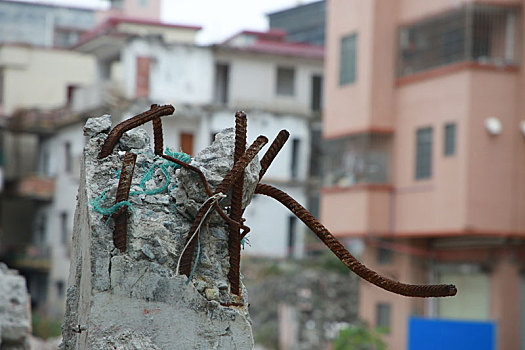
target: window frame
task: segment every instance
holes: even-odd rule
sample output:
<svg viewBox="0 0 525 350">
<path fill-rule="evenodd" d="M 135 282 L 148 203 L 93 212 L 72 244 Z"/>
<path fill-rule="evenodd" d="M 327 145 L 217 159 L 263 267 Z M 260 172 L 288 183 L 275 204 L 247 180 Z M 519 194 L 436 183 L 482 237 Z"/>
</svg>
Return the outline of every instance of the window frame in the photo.
<svg viewBox="0 0 525 350">
<path fill-rule="evenodd" d="M 414 174 L 416 180 L 426 180 L 431 178 L 432 176 L 433 140 L 434 136 L 433 127 L 429 126 L 421 127 L 416 130 L 416 139 L 415 162 L 415 170 Z M 425 141 L 420 139 L 425 136 L 429 137 L 430 141 L 424 142 Z M 422 135 L 423 132 L 429 132 L 429 135 Z M 429 145 L 427 151 L 422 147 Z M 428 155 L 428 160 L 426 158 L 422 158 Z"/>
<path fill-rule="evenodd" d="M 449 157 L 447 156 L 452 156 L 456 154 L 456 144 L 457 126 L 455 122 L 449 122 L 451 123 L 446 123 L 444 127 L 444 140 L 443 138 L 444 146 L 444 156 Z"/>
<path fill-rule="evenodd" d="M 355 83 L 357 79 L 357 62 L 358 40 L 358 35 L 357 31 L 352 33 L 344 36 L 340 38 L 339 55 L 339 86 L 344 86 Z M 348 62 L 350 64 L 344 64 Z"/>
<path fill-rule="evenodd" d="M 296 71 L 295 67 L 283 66 L 277 66 L 276 73 L 276 83 L 275 92 L 277 96 L 282 97 L 294 97 L 296 92 L 296 87 L 295 89 L 296 81 Z M 286 77 L 283 77 L 284 72 L 291 72 L 291 81 L 292 79 L 291 85 L 290 92 L 286 91 L 289 87 L 287 86 L 283 87 L 280 83 Z"/>
</svg>

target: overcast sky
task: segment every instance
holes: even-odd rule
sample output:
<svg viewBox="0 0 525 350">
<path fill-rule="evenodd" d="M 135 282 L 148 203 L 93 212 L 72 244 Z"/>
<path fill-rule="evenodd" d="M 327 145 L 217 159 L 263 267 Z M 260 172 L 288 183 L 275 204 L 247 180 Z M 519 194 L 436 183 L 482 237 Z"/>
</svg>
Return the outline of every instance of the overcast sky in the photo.
<svg viewBox="0 0 525 350">
<path fill-rule="evenodd" d="M 239 31 L 246 29 L 259 30 L 265 30 L 269 27 L 265 14 L 292 7 L 298 4 L 312 2 L 317 0 L 162 0 L 162 21 L 172 23 L 198 25 L 203 27 L 197 39 L 199 43 L 203 44 L 219 42 Z M 34 0 L 30 2 L 50 3 L 101 8 L 106 8 L 108 2 L 104 0 Z"/>
</svg>

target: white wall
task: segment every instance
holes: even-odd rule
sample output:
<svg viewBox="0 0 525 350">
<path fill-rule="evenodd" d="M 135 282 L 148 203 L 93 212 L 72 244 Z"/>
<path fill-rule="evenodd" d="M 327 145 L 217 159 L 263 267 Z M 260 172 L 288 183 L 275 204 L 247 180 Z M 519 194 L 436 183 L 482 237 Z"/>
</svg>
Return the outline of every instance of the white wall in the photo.
<svg viewBox="0 0 525 350">
<path fill-rule="evenodd" d="M 134 97 L 136 82 L 136 58 L 140 56 L 155 58 L 150 68 L 150 99 L 159 103 L 186 104 L 205 104 L 210 102 L 212 97 L 213 67 L 212 51 L 208 48 L 182 44 L 164 45 L 156 40 L 137 39 L 131 43 L 122 51 L 123 75 L 125 82 L 125 90 L 128 97 Z"/>
<path fill-rule="evenodd" d="M 46 175 L 55 177 L 55 190 L 53 203 L 43 206 L 39 215 L 46 215 L 46 244 L 51 247 L 52 263 L 48 281 L 48 303 L 52 310 L 64 310 L 64 297 L 60 298 L 57 293 L 56 281 L 64 281 L 64 294 L 67 287 L 67 281 L 69 272 L 71 236 L 76 205 L 76 195 L 78 190 L 80 170 L 80 157 L 83 151 L 85 137 L 82 132 L 83 124 L 79 123 L 60 129 L 58 133 L 42 142 L 40 152 L 41 165 L 39 164 L 41 174 L 44 169 L 43 159 L 46 152 L 50 152 L 48 171 Z M 72 168 L 71 173 L 67 173 L 65 169 L 66 158 L 65 145 L 67 141 L 71 144 Z M 67 213 L 67 222 L 68 232 L 66 245 L 62 241 L 62 231 L 61 216 L 63 212 Z"/>
<path fill-rule="evenodd" d="M 84 86 L 92 84 L 95 78 L 95 59 L 88 55 L 66 50 L 27 47 L 6 45 L 0 48 L 0 66 L 3 66 L 4 83 L 3 100 L 3 114 L 8 115 L 18 108 L 56 108 L 64 106 L 67 101 L 67 89 L 68 85 Z"/>
<path fill-rule="evenodd" d="M 322 75 L 323 69 L 322 60 L 308 60 L 299 58 L 275 56 L 271 56 L 263 54 L 252 54 L 234 51 L 230 52 L 225 51 L 216 53 L 216 62 L 230 65 L 229 82 L 229 100 L 228 105 L 237 109 L 252 108 L 259 108 L 276 112 L 309 115 L 311 110 L 312 75 Z M 294 68 L 295 72 L 294 91 L 294 96 L 281 96 L 276 94 L 277 71 L 278 67 L 289 68 Z"/>
</svg>

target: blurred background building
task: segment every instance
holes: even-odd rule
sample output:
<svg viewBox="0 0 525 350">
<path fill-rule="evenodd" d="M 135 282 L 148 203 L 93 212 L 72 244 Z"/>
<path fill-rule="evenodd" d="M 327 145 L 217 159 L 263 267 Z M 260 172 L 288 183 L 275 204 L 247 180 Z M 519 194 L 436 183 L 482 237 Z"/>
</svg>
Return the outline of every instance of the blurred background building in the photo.
<svg viewBox="0 0 525 350">
<path fill-rule="evenodd" d="M 421 300 L 397 297 L 362 281 L 360 289 L 360 316 L 371 325 L 391 329 L 386 338 L 391 349 L 418 349 L 425 342 L 449 341 L 453 338 L 474 339 L 470 346 L 458 340 L 458 349 L 524 349 L 525 261 L 525 103 L 525 76 L 521 67 L 523 52 L 523 1 L 375 1 L 330 0 L 328 4 L 323 134 L 327 141 L 321 208 L 321 219 L 335 235 L 343 239 L 359 237 L 364 241 L 363 262 L 381 274 L 410 283 L 455 283 L 459 292 L 455 298 Z M 458 322 L 446 322 L 442 319 L 453 319 Z"/>
<path fill-rule="evenodd" d="M 347 305 L 358 299 L 359 315 L 371 327 L 385 327 L 389 349 L 415 349 L 428 339 L 453 341 L 457 349 L 467 348 L 461 341 L 476 341 L 487 349 L 525 349 L 525 112 L 525 76 L 522 71 L 524 0 L 455 1 L 426 2 L 409 0 L 371 1 L 341 0 L 319 1 L 268 14 L 270 29 L 266 32 L 242 31 L 223 42 L 204 46 L 195 44 L 200 27 L 160 22 L 160 0 L 113 0 L 106 11 L 4 0 L 0 4 L 0 259 L 26 276 L 35 311 L 58 317 L 63 314 L 81 153 L 84 145 L 82 126 L 87 118 L 111 113 L 114 124 L 147 109 L 151 103 L 175 105 L 175 116 L 163 118 L 165 145 L 194 155 L 209 144 L 220 129 L 232 126 L 236 109 L 247 111 L 249 140 L 263 133 L 271 139 L 284 127 L 292 136 L 264 179 L 284 190 L 306 206 L 368 266 L 386 276 L 408 283 L 455 283 L 460 293 L 452 299 L 411 299 L 392 295 L 362 281 L 358 297 L 350 285 L 348 291 L 326 288 L 327 282 L 307 273 L 305 279 L 324 281 L 313 289 L 296 277 L 297 292 L 274 290 L 272 295 L 286 294 L 287 303 L 279 304 L 281 344 L 291 349 L 326 340 L 319 332 L 331 333 L 338 322 L 357 316 Z M 296 218 L 270 199 L 256 197 L 244 215 L 252 231 L 245 254 L 282 260 L 314 255 L 321 249 Z M 326 305 L 314 311 L 316 294 L 331 293 L 340 300 L 348 292 L 344 313 Z M 295 305 L 289 295 L 300 297 Z M 331 332 L 324 325 L 332 319 Z M 332 308 L 330 316 L 319 314 Z"/>
<path fill-rule="evenodd" d="M 249 117 L 249 142 L 262 133 L 273 139 L 283 127 L 291 131 L 291 138 L 265 176 L 266 182 L 276 184 L 307 206 L 313 183 L 309 180 L 312 124 L 320 131 L 321 90 L 324 50 L 322 46 L 287 41 L 285 31 L 272 29 L 268 32 L 243 31 L 222 43 L 209 46 L 199 46 L 194 42 L 200 27 L 160 23 L 160 1 L 143 2 L 150 7 L 140 8 L 141 1 L 113 1 L 107 12 L 9 1 L 0 2 L 0 14 L 4 11 L 9 18 L 18 16 L 23 28 L 10 21 L 1 23 L 0 66 L 2 122 L 2 149 L 4 157 L 5 186 L 1 196 L 1 216 L 0 259 L 26 276 L 34 310 L 59 318 L 63 313 L 68 274 L 72 231 L 80 171 L 79 163 L 85 141 L 81 130 L 87 118 L 107 113 L 112 115 L 114 124 L 145 110 L 153 103 L 175 105 L 177 114 L 163 121 L 166 146 L 194 155 L 211 143 L 215 134 L 224 128 L 234 126 L 234 111 L 244 109 Z M 257 198 L 244 214 L 252 230 L 245 251 L 249 255 L 279 258 L 298 258 L 303 255 L 305 227 L 277 203 L 264 198 Z M 62 46 L 54 39 L 67 21 L 77 22 L 78 35 Z M 40 37 L 31 35 L 32 31 L 49 35 Z"/>
</svg>

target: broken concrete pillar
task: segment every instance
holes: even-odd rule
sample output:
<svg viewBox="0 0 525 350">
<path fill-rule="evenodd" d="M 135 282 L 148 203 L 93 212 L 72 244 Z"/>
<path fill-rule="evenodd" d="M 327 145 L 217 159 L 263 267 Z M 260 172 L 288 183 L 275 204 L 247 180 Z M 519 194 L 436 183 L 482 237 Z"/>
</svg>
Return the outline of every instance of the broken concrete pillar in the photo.
<svg viewBox="0 0 525 350">
<path fill-rule="evenodd" d="M 3 350 L 29 350 L 29 337 L 31 333 L 31 307 L 29 295 L 27 291 L 25 278 L 19 275 L 17 271 L 9 269 L 4 263 L 0 263 L 0 348 Z"/>
<path fill-rule="evenodd" d="M 212 212 L 201 229 L 199 236 L 199 250 L 193 262 L 195 268 L 191 279 L 176 273 L 178 260 L 182 253 L 189 229 L 200 207 L 208 197 L 198 185 L 199 179 L 195 174 L 153 154 L 147 134 L 141 130 L 132 130 L 126 133 L 110 155 L 103 159 L 97 157 L 111 125 L 110 116 L 89 119 L 83 132 L 89 137 L 84 153 L 73 237 L 73 251 L 68 290 L 62 349 L 252 349 L 253 340 L 245 289 L 240 297 L 230 293 L 227 275 L 229 267 L 227 226 L 216 212 Z M 218 134 L 213 144 L 198 154 L 190 163 L 201 169 L 213 189 L 233 166 L 234 129 L 227 129 Z M 113 210 L 122 162 L 126 151 L 137 154 L 129 197 L 126 250 L 122 253 L 113 243 L 114 221 L 109 213 Z M 260 168 L 258 160 L 254 159 L 246 169 L 244 180 L 244 207 L 250 202 L 257 183 Z"/>
</svg>

